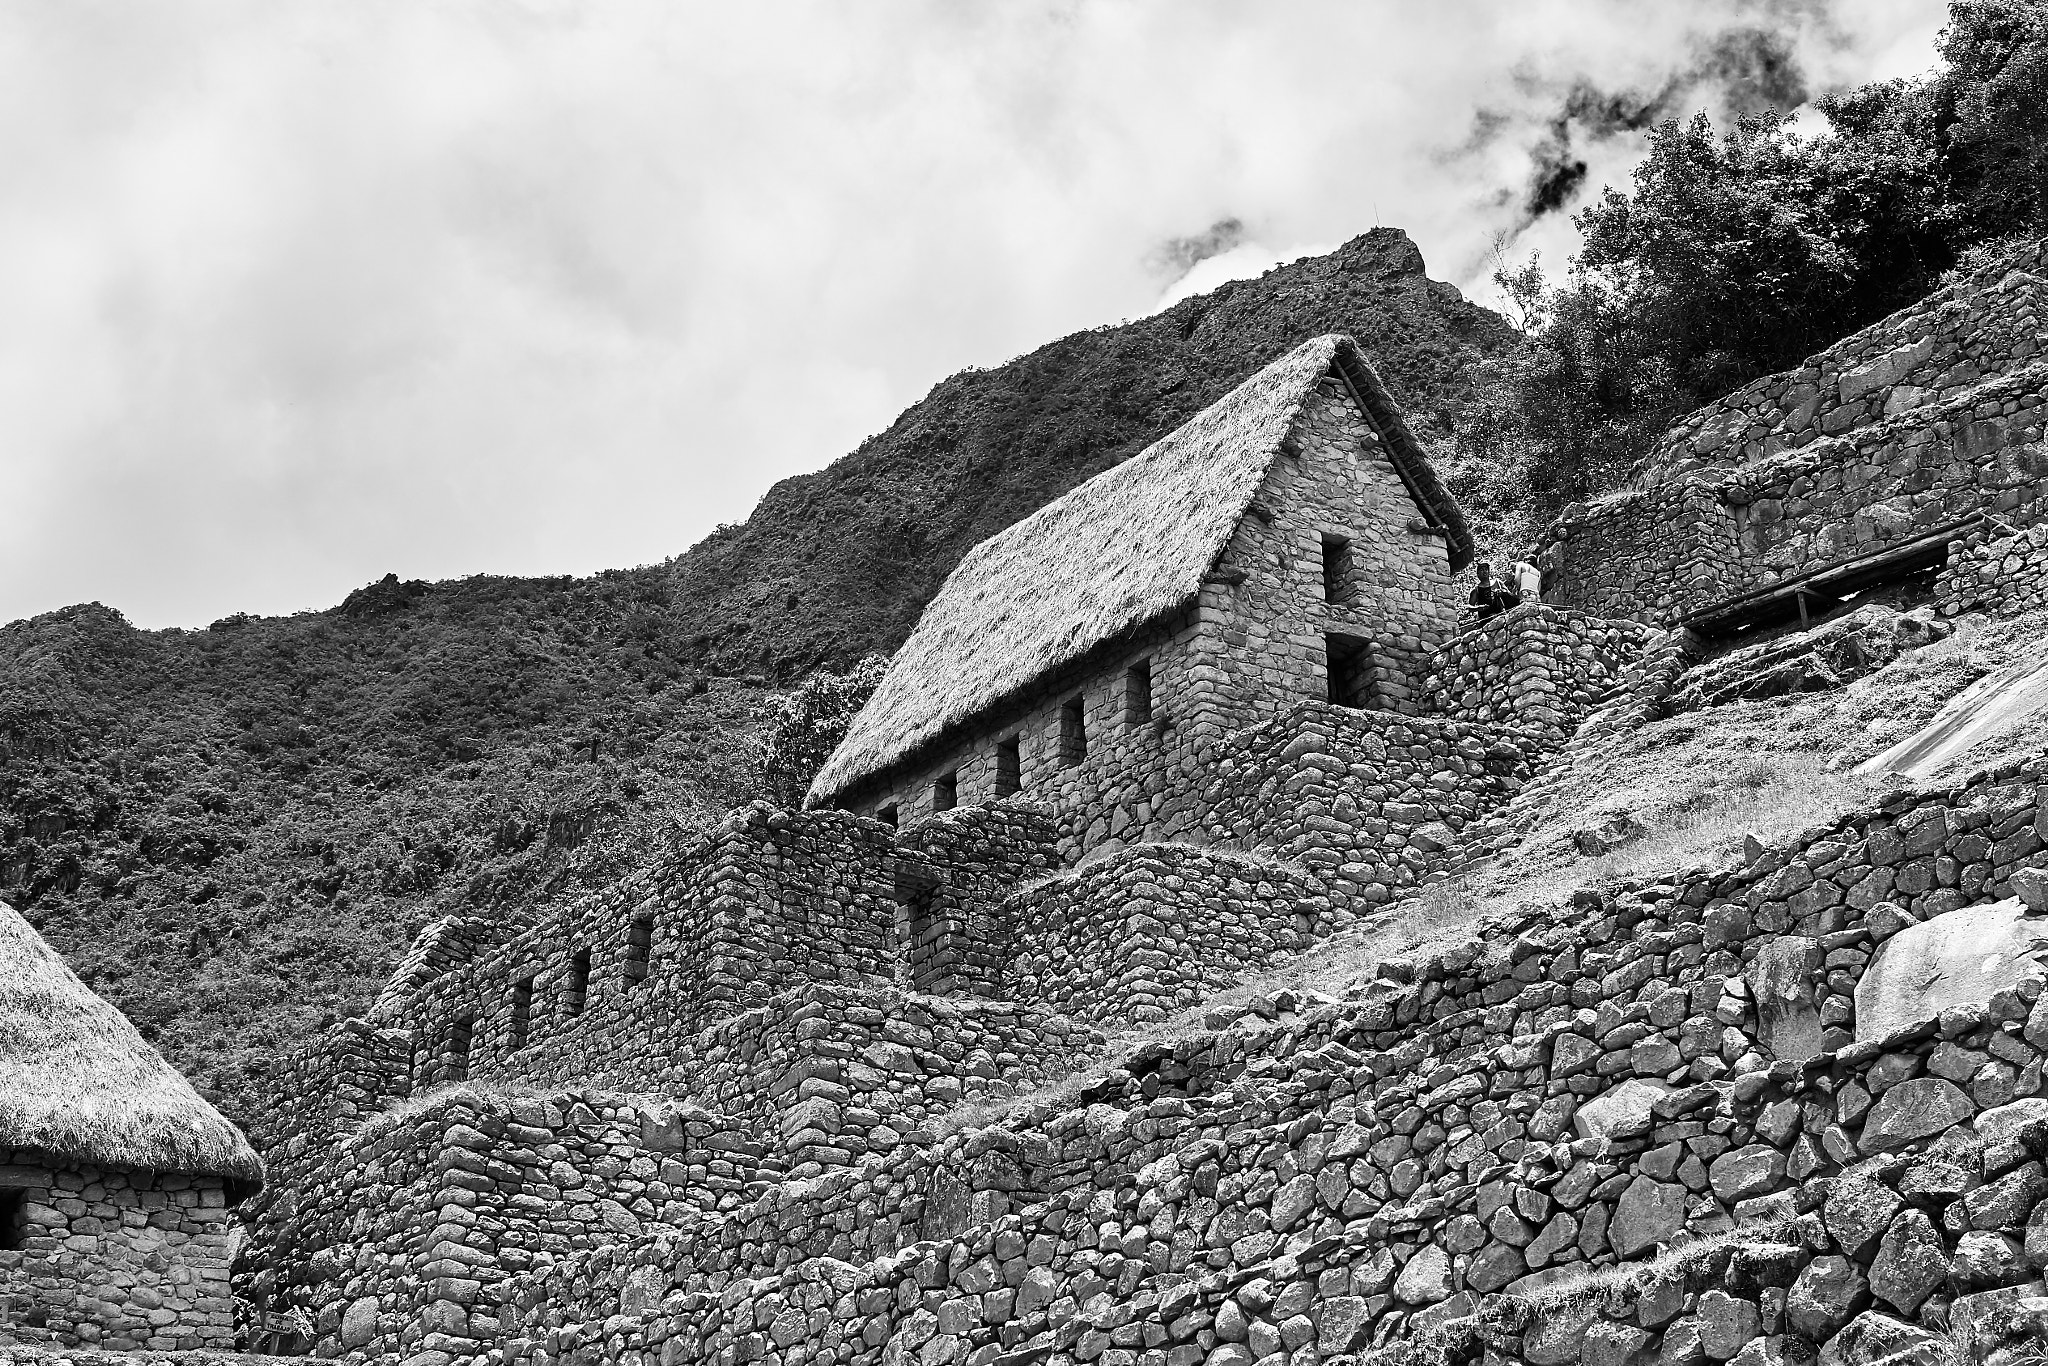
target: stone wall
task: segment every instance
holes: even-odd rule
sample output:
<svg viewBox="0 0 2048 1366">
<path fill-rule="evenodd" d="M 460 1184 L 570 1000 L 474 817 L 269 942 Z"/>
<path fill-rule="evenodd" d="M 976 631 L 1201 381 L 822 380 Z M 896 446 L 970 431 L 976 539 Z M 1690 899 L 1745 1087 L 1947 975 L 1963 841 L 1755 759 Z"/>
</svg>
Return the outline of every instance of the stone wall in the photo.
<svg viewBox="0 0 2048 1366">
<path fill-rule="evenodd" d="M 1003 994 L 1103 1025 L 1155 1023 L 1200 1002 L 1208 993 L 1234 985 L 1248 970 L 1265 965 L 1276 953 L 1302 949 L 1331 930 L 1328 899 L 1302 870 L 1276 862 L 1184 845 L 1137 845 L 1010 897 L 1003 905 Z"/>
<path fill-rule="evenodd" d="M 24 1191 L 20 1247 L 0 1250 L 0 1340 L 119 1349 L 186 1349 L 230 1347 L 236 1340 L 230 1277 L 232 1219 L 225 1180 L 219 1176 L 160 1173 L 55 1160 L 43 1153 L 0 1148 L 0 1188 Z"/>
<path fill-rule="evenodd" d="M 1638 478 L 1645 483 L 1664 482 L 1701 469 L 1745 464 L 1864 426 L 1919 405 L 1958 396 L 1987 377 L 2023 368 L 2048 350 L 2048 242 L 2042 242 L 1998 265 L 1951 285 L 1814 355 L 1792 370 L 1766 376 L 1678 421 L 1643 461 Z"/>
<path fill-rule="evenodd" d="M 1941 616 L 1952 617 L 1974 611 L 2007 617 L 2048 606 L 2048 524 L 2040 524 L 2019 533 L 1999 534 L 2004 528 L 1988 524 L 1963 541 L 1951 546 L 1947 561 L 1936 582 L 1935 605 Z"/>
<path fill-rule="evenodd" d="M 1469 623 L 1431 656 L 1424 689 L 1435 711 L 1468 722 L 1510 725 L 1564 739 L 1588 713 L 1608 699 L 1657 633 L 1635 621 L 1597 616 L 1572 609 L 1527 602 L 1496 617 Z"/>
<path fill-rule="evenodd" d="M 796 1177 L 811 1177 L 895 1149 L 934 1115 L 965 1101 L 999 1100 L 1065 1069 L 1076 1057 L 1100 1046 L 1101 1035 L 1071 1017 L 1011 1001 L 957 1000 L 892 991 L 816 985 L 780 997 L 763 1008 L 719 1023 L 692 1042 L 688 1094 L 715 1110 L 742 1117 Z"/>
<path fill-rule="evenodd" d="M 2021 528 L 2039 522 L 2048 478 L 2048 317 L 2039 245 L 2016 264 L 1985 272 L 1845 340 L 1794 372 L 1766 378 L 1678 423 L 1638 472 L 1638 487 L 1570 508 L 1540 537 L 1534 556 L 1549 574 L 1548 600 L 1599 613 L 1663 624 L 1720 599 L 1864 554 L 1975 513 L 1992 513 Z"/>
<path fill-rule="evenodd" d="M 1537 557 L 1551 575 L 1547 597 L 1566 606 L 1660 623 L 1739 592 L 1875 550 L 1974 513 L 1991 512 L 2020 527 L 2043 520 L 2048 464 L 2043 434 L 2048 421 L 2048 362 L 1870 425 L 1704 480 L 1692 478 L 1573 506 L 1539 540 Z"/>
<path fill-rule="evenodd" d="M 1735 516 L 1713 488 L 1691 480 L 1664 486 L 1609 495 L 1591 504 L 1573 504 L 1539 539 L 1533 557 L 1546 573 L 1546 603 L 1603 617 L 1631 619 L 1661 625 L 1696 606 L 1726 597 L 1751 586 L 1754 577 L 1745 569 Z"/>
<path fill-rule="evenodd" d="M 757 1207 L 534 1272 L 510 1287 L 506 1361 L 561 1361 L 587 1353 L 659 1352 L 667 1363 L 748 1359 L 984 1361 L 1010 1351 L 1194 1353 L 1183 1359 L 1249 1362 L 1280 1352 L 1342 1352 L 1466 1318 L 1502 1292 L 1530 1299 L 1584 1268 L 1645 1259 L 1690 1237 L 1797 1216 L 1823 1180 L 1873 1157 L 1914 1151 L 2039 1087 L 2042 1063 L 2025 991 L 1861 1043 L 1852 1038 L 1857 987 L 1874 945 L 1905 926 L 1996 893 L 2039 856 L 2048 815 L 2038 760 L 1935 793 L 1900 795 L 1753 863 L 1505 917 L 1430 957 L 1383 963 L 1379 989 L 1274 1026 L 1148 1045 L 1060 1110 L 1026 1107 L 997 1134 L 962 1135 L 901 1165 L 874 1161 L 823 1186 L 774 1194 Z M 2009 1237 L 2035 1201 L 1984 1216 Z M 1812 1029 L 1784 1030 L 1785 1010 L 1809 1012 Z"/>
<path fill-rule="evenodd" d="M 695 1211 L 734 1207 L 780 1171 L 768 1147 L 745 1126 L 698 1108 L 666 1106 L 590 1091 L 519 1097 L 460 1087 L 378 1117 L 337 1144 L 291 1190 L 254 1208 L 256 1234 L 265 1246 L 290 1250 L 248 1279 L 250 1300 L 273 1312 L 296 1306 L 310 1313 L 317 1337 L 335 1348 L 408 1355 L 421 1350 L 466 1354 L 497 1335 L 496 1287 L 529 1267 L 631 1237 Z"/>
</svg>

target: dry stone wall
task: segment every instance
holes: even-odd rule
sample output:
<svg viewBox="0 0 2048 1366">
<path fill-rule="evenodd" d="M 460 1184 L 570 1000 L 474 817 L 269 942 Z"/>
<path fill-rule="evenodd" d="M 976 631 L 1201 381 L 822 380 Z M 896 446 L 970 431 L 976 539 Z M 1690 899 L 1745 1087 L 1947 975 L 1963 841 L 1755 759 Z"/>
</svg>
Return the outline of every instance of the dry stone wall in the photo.
<svg viewBox="0 0 2048 1366">
<path fill-rule="evenodd" d="M 1657 633 L 1637 622 L 1528 602 L 1493 618 L 1469 623 L 1431 656 L 1424 689 L 1435 711 L 1469 722 L 1508 725 L 1562 739 L 1569 737 L 1588 713 L 1608 699 Z"/>
<path fill-rule="evenodd" d="M 2015 533 L 1991 524 L 1951 548 L 1945 566 L 1936 580 L 1935 607 L 1944 618 L 1974 611 L 2008 617 L 2048 606 L 2048 523 Z"/>
<path fill-rule="evenodd" d="M 18 1248 L 0 1249 L 0 1335 L 19 1341 L 118 1349 L 184 1350 L 233 1346 L 236 1329 L 230 1283 L 232 1217 L 224 1178 L 122 1169 L 56 1161 L 47 1154 L 0 1148 L 0 1187 L 21 1191 L 29 1233 Z"/>
<path fill-rule="evenodd" d="M 1640 472 L 1639 487 L 1569 508 L 1539 540 L 1535 556 L 1550 574 L 1550 600 L 1601 614 L 1667 625 L 1694 609 L 1763 585 L 1873 551 L 1974 514 L 1990 514 L 2023 528 L 2040 520 L 2048 460 L 2042 434 L 2048 422 L 2048 321 L 2039 247 L 2020 266 L 1989 272 L 1850 338 L 1793 374 L 1771 377 L 1685 419 Z"/>
<path fill-rule="evenodd" d="M 2044 241 L 1998 265 L 1948 287 L 1807 359 L 1799 368 L 1762 378 L 1675 423 L 1643 462 L 1638 478 L 1645 483 L 1664 482 L 1703 468 L 1745 464 L 1864 426 L 1919 405 L 1958 396 L 1987 377 L 2022 368 L 2048 352 L 2048 242 Z"/>
<path fill-rule="evenodd" d="M 1142 845 L 1092 861 L 1081 869 L 1013 896 L 1001 907 L 1008 950 L 1004 955 L 1003 994 L 1103 1025 L 1156 1023 L 1201 1001 L 1282 952 L 1300 950 L 1331 930 L 1328 900 L 1306 873 L 1281 863 L 1183 845 Z"/>
<path fill-rule="evenodd" d="M 2030 1043 L 2040 981 L 1872 1041 L 1853 1038 L 1857 986 L 1874 948 L 1914 922 L 2004 890 L 2038 856 L 2047 819 L 2038 762 L 1982 775 L 1951 790 L 1902 794 L 1742 869 L 1706 870 L 1488 924 L 1470 944 L 1382 966 L 1379 989 L 1270 1028 L 1186 1038 L 1148 1047 L 1057 1114 L 1027 1109 L 1000 1142 L 978 1134 L 920 1154 L 900 1189 L 880 1161 L 844 1175 L 832 1191 L 790 1192 L 655 1242 L 621 1245 L 530 1274 L 511 1287 L 506 1360 L 560 1361 L 647 1350 L 672 1363 L 721 1359 L 993 1361 L 1020 1352 L 1191 1362 L 1315 1359 L 1471 1319 L 1502 1294 L 1532 1303 L 1582 1268 L 1642 1260 L 1689 1237 L 1798 1218 L 1822 1180 L 1984 1125 L 2041 1084 L 2041 1049 Z M 2022 1231 L 2038 1198 L 2002 1203 L 1983 1229 L 1949 1227 L 1936 1277 L 1945 1294 L 1983 1284 L 1958 1235 Z M 887 1233 L 830 1216 L 834 1201 L 883 1194 Z M 1679 1315 L 1700 1332 L 1724 1306 L 1685 1297 L 1657 1327 L 1668 1338 Z M 993 1189 L 972 1185 L 991 1152 Z M 2023 1246 L 2000 1276 L 2024 1278 Z"/>
</svg>

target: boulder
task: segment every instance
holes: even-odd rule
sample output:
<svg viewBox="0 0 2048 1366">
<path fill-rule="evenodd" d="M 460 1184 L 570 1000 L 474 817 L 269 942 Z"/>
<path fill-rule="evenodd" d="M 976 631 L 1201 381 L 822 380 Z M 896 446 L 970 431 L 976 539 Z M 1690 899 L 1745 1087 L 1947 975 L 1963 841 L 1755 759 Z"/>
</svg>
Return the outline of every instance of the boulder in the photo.
<svg viewBox="0 0 2048 1366">
<path fill-rule="evenodd" d="M 2048 916 L 2028 917 L 2019 898 L 1954 910 L 1900 930 L 1880 944 L 1855 990 L 1855 1038 L 1860 1042 L 1880 1039 L 1901 1028 L 1934 1020 L 1945 1010 L 1960 1006 L 1985 1006 L 2000 991 L 2017 987 L 2024 980 L 2048 976 L 2038 957 L 2048 939 Z"/>
<path fill-rule="evenodd" d="M 2033 1287 L 2017 1286 L 1960 1296 L 1950 1306 L 1949 1323 L 1952 1339 L 1970 1353 L 1970 1360 L 1981 1361 L 1998 1348 L 2012 1342 L 2038 1342 L 2048 1338 L 2048 1298 L 2041 1297 Z"/>
</svg>

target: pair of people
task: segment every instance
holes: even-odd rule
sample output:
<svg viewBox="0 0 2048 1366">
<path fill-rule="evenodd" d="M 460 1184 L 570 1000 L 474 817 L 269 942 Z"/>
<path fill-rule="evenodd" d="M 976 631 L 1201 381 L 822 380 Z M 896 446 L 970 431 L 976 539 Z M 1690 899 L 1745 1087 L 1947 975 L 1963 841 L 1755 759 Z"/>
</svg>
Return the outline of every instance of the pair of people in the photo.
<svg viewBox="0 0 2048 1366">
<path fill-rule="evenodd" d="M 1497 582 L 1493 580 L 1490 562 L 1482 562 L 1475 564 L 1477 583 L 1468 601 L 1479 620 L 1484 620 L 1519 605 L 1525 601 L 1536 602 L 1541 600 L 1542 572 L 1528 561 L 1518 561 L 1512 565 L 1506 578 Z"/>
</svg>

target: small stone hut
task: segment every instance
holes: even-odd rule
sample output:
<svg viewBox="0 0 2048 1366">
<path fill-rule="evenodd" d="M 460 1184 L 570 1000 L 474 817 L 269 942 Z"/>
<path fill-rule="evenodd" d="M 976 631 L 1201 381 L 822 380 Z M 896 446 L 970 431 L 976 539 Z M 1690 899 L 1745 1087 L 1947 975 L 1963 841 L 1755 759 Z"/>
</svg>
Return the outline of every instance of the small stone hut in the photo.
<svg viewBox="0 0 2048 1366">
<path fill-rule="evenodd" d="M 182 1349 L 232 1347 L 235 1334 L 230 1286 L 232 1205 L 262 1186 L 262 1165 L 239 1130 L 202 1099 L 117 1010 L 89 990 L 17 911 L 0 902 L 0 1340 L 123 1348 Z"/>
<path fill-rule="evenodd" d="M 807 803 L 903 821 L 1021 791 L 1056 807 L 1091 803 L 1140 770 L 1183 761 L 1197 744 L 1278 716 L 1308 700 L 1413 714 L 1426 710 L 1420 693 L 1428 656 L 1455 630 L 1464 597 L 1454 576 L 1473 558 L 1473 540 L 1460 508 L 1440 483 L 1395 402 L 1352 338 L 1327 334 L 1299 345 L 1158 442 L 979 545 L 952 572 L 812 787 Z"/>
</svg>

